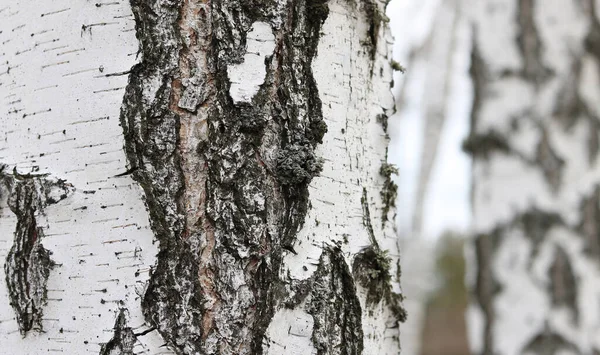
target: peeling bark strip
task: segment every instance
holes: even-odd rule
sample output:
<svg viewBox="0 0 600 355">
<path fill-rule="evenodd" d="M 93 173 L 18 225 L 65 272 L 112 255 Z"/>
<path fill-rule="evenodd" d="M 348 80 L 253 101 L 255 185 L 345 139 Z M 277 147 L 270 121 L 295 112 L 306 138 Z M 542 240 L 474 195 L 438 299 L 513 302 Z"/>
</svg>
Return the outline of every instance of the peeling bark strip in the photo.
<svg viewBox="0 0 600 355">
<path fill-rule="evenodd" d="M 100 355 L 134 355 L 133 349 L 136 341 L 136 337 L 132 329 L 127 326 L 126 313 L 126 309 L 120 309 L 119 313 L 116 320 L 114 328 L 114 334 L 110 341 L 102 345 L 100 352 Z"/>
<path fill-rule="evenodd" d="M 286 296 L 279 276 L 283 255 L 293 250 L 296 234 L 303 225 L 308 206 L 308 184 L 320 172 L 322 163 L 314 152 L 327 129 L 321 113 L 321 104 L 311 66 L 319 41 L 320 29 L 328 14 L 328 5 L 324 0 L 264 1 L 131 0 L 143 60 L 132 69 L 122 108 L 121 119 L 126 142 L 126 152 L 134 178 L 144 189 L 153 231 L 160 242 L 160 253 L 142 304 L 146 318 L 179 354 L 261 354 L 264 335 L 277 306 Z M 235 103 L 230 94 L 231 83 L 244 79 L 236 77 L 246 52 L 248 33 L 256 22 L 269 24 L 274 34 L 274 53 L 266 53 L 264 82 L 253 97 Z M 356 303 L 353 293 L 342 293 L 338 303 Z M 352 323 L 352 334 L 343 335 L 344 339 L 357 337 L 356 320 L 346 320 Z M 353 283 L 350 276 L 341 281 L 346 289 Z M 357 344 L 350 353 L 359 353 Z"/>
<path fill-rule="evenodd" d="M 17 173 L 15 168 L 12 174 L 5 172 L 7 167 L 3 164 L 0 168 L 0 176 L 3 187 L 9 191 L 8 204 L 11 210 L 17 217 L 17 223 L 14 235 L 14 242 L 7 255 L 4 268 L 11 305 L 15 312 L 20 332 L 24 336 L 31 330 L 42 331 L 42 318 L 47 296 L 47 281 L 54 264 L 50 257 L 51 253 L 43 247 L 42 240 L 44 236 L 43 229 L 37 225 L 36 215 L 43 212 L 44 208 L 48 205 L 54 204 L 66 198 L 73 190 L 72 186 L 63 180 L 46 180 L 44 175 L 21 175 Z"/>
</svg>

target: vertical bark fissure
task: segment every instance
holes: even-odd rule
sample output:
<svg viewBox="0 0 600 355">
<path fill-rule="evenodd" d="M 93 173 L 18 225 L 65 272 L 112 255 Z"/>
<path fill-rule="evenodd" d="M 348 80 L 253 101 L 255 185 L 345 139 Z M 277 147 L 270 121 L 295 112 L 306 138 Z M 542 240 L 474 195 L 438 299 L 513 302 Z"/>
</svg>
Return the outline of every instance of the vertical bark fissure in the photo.
<svg viewBox="0 0 600 355">
<path fill-rule="evenodd" d="M 0 168 L 1 187 L 8 191 L 8 205 L 17 218 L 13 244 L 8 252 L 4 266 L 5 278 L 11 305 L 15 312 L 20 333 L 24 336 L 31 330 L 42 332 L 43 308 L 46 304 L 47 296 L 47 283 L 51 270 L 55 267 L 55 263 L 50 259 L 51 252 L 44 248 L 43 244 L 44 234 L 43 230 L 38 224 L 37 216 L 44 213 L 46 206 L 54 204 L 64 199 L 73 191 L 73 186 L 62 180 L 55 180 L 47 179 L 45 175 L 18 174 L 15 167 L 12 174 L 5 172 L 6 168 L 4 164 Z"/>
</svg>

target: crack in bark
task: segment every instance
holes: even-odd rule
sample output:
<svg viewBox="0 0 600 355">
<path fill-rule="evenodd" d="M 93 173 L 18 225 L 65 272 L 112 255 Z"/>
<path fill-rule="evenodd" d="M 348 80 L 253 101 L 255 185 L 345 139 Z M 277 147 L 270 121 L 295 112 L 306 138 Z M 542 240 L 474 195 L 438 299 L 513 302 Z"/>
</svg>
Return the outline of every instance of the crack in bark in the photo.
<svg viewBox="0 0 600 355">
<path fill-rule="evenodd" d="M 0 179 L 4 189 L 8 190 L 8 205 L 17 218 L 17 223 L 14 235 L 14 242 L 7 255 L 4 268 L 10 303 L 15 312 L 20 333 L 24 336 L 31 330 L 39 332 L 43 331 L 42 321 L 43 313 L 43 308 L 46 304 L 47 294 L 47 282 L 51 271 L 55 264 L 50 258 L 51 252 L 45 249 L 42 243 L 44 236 L 43 229 L 38 225 L 37 215 L 42 214 L 47 206 L 57 203 L 66 198 L 73 190 L 73 186 L 62 180 L 46 179 L 47 175 L 20 174 L 14 169 L 12 174 L 6 173 L 7 165 L 0 165 Z"/>
<path fill-rule="evenodd" d="M 133 355 L 134 353 L 133 349 L 136 341 L 137 340 L 132 328 L 127 326 L 126 313 L 126 309 L 120 308 L 114 327 L 114 333 L 112 338 L 106 343 L 102 345 L 99 355 Z"/>
</svg>

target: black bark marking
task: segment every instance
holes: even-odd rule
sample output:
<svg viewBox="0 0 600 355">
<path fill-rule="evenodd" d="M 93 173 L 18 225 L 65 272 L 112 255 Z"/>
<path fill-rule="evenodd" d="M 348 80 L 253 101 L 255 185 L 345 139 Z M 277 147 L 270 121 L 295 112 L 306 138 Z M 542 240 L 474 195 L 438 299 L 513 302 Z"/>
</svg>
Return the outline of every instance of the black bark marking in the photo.
<svg viewBox="0 0 600 355">
<path fill-rule="evenodd" d="M 493 305 L 496 295 L 502 290 L 502 286 L 495 277 L 492 267 L 497 250 L 507 234 L 519 229 L 523 232 L 524 236 L 532 242 L 532 251 L 529 259 L 531 265 L 539 253 L 540 245 L 546 241 L 546 236 L 551 229 L 557 227 L 569 228 L 558 214 L 533 207 L 503 224 L 498 226 L 488 234 L 481 234 L 476 237 L 474 243 L 477 269 L 476 284 L 473 293 L 473 297 L 483 312 L 485 319 L 482 355 L 493 355 L 494 344 L 493 327 L 496 317 Z M 568 288 L 570 283 L 575 282 L 571 268 L 561 258 L 552 268 L 551 275 L 551 289 L 563 285 Z M 574 296 L 563 290 L 553 295 L 556 304 L 565 304 L 570 308 Z M 539 338 L 530 350 L 536 349 L 544 338 Z M 544 351 L 535 354 L 546 354 Z"/>
<path fill-rule="evenodd" d="M 126 309 L 120 309 L 116 321 L 115 321 L 113 337 L 106 343 L 102 345 L 99 355 L 134 355 L 133 349 L 136 341 L 136 336 L 131 328 L 127 326 L 126 313 Z"/>
<path fill-rule="evenodd" d="M 600 147 L 599 135 L 600 131 L 600 119 L 589 106 L 581 95 L 579 87 L 582 79 L 582 71 L 583 67 L 582 62 L 586 55 L 590 56 L 595 60 L 597 68 L 600 69 L 600 23 L 595 14 L 596 5 L 594 1 L 586 2 L 589 7 L 586 12 L 589 16 L 590 23 L 589 30 L 584 40 L 584 47 L 585 51 L 581 53 L 573 54 L 573 63 L 570 72 L 565 75 L 563 80 L 562 87 L 555 100 L 556 104 L 555 108 L 553 112 L 557 119 L 564 123 L 566 129 L 572 128 L 578 121 L 582 119 L 587 121 L 589 125 L 587 144 L 588 152 L 588 161 L 591 166 L 594 163 L 598 155 Z"/>
<path fill-rule="evenodd" d="M 542 58 L 543 47 L 536 25 L 534 16 L 535 10 L 535 0 L 519 0 L 518 6 L 517 22 L 519 26 L 519 32 L 517 38 L 517 42 L 524 62 L 521 75 L 527 80 L 531 82 L 537 87 L 542 85 L 549 77 L 553 75 L 552 71 L 544 65 Z"/>
<path fill-rule="evenodd" d="M 566 226 L 560 215 L 556 213 L 544 211 L 534 207 L 533 207 L 516 217 L 515 221 L 522 230 L 527 238 L 530 239 L 533 245 L 532 252 L 532 260 L 536 258 L 539 252 L 539 247 L 544 241 L 546 236 L 550 229 L 561 226 Z"/>
<path fill-rule="evenodd" d="M 396 207 L 396 201 L 398 193 L 398 187 L 392 179 L 392 175 L 397 175 L 398 171 L 397 167 L 391 164 L 385 163 L 380 167 L 380 175 L 384 177 L 384 181 L 382 189 L 380 193 L 382 200 L 383 205 L 382 212 L 382 229 L 389 220 L 388 215 L 390 210 Z"/>
<path fill-rule="evenodd" d="M 577 305 L 577 282 L 567 253 L 562 248 L 557 247 L 553 262 L 549 270 L 549 275 L 550 283 L 549 288 L 553 306 L 565 306 L 572 312 L 575 322 L 577 322 L 579 318 L 579 313 Z"/>
<path fill-rule="evenodd" d="M 538 144 L 536 154 L 536 160 L 543 172 L 547 182 L 550 186 L 553 192 L 557 193 L 562 181 L 562 173 L 565 162 L 553 149 L 550 143 L 547 131 L 543 128 L 542 132 L 542 136 Z"/>
<path fill-rule="evenodd" d="M 472 133 L 463 141 L 462 146 L 463 151 L 475 158 L 487 160 L 489 159 L 492 153 L 497 153 L 499 152 L 507 154 L 511 153 L 512 151 L 506 138 L 501 134 L 494 130 L 491 130 L 485 133 Z"/>
<path fill-rule="evenodd" d="M 369 237 L 369 239 L 372 245 L 379 249 L 379 246 L 377 241 L 375 235 L 371 220 L 368 197 L 367 189 L 363 186 L 363 191 L 361 199 L 362 210 L 363 214 L 363 225 L 367 230 Z"/>
<path fill-rule="evenodd" d="M 580 204 L 580 210 L 582 214 L 582 219 L 577 227 L 577 231 L 582 234 L 585 240 L 585 252 L 597 259 L 600 259 L 600 186 L 596 185 L 592 192 L 589 196 L 583 198 Z"/>
<path fill-rule="evenodd" d="M 372 61 L 376 57 L 379 35 L 380 30 L 382 27 L 382 23 L 386 23 L 389 22 L 389 18 L 384 13 L 379 10 L 379 5 L 373 0 L 364 0 L 360 3 L 366 16 L 369 21 L 369 25 L 367 33 L 369 41 L 369 50 Z"/>
<path fill-rule="evenodd" d="M 553 332 L 549 329 L 545 329 L 542 333 L 534 337 L 525 347 L 521 353 L 525 355 L 557 355 L 559 352 L 564 351 L 574 352 L 576 354 L 581 354 L 576 345 L 563 338 L 561 335 Z"/>
<path fill-rule="evenodd" d="M 18 174 L 15 167 L 12 174 L 5 172 L 7 166 L 3 165 L 0 168 L 0 178 L 4 189 L 8 192 L 8 204 L 11 210 L 17 217 L 17 223 L 14 235 L 14 242 L 7 255 L 4 268 L 10 303 L 15 312 L 20 332 L 24 337 L 31 330 L 39 332 L 43 331 L 42 323 L 43 311 L 47 297 L 47 282 L 50 272 L 55 264 L 50 258 L 51 252 L 44 248 L 42 242 L 44 236 L 43 229 L 37 225 L 36 215 L 43 213 L 45 207 L 63 200 L 73 191 L 73 186 L 62 180 L 54 180 L 46 179 L 46 175 Z"/>
<path fill-rule="evenodd" d="M 494 151 L 509 153 L 510 151 L 506 138 L 496 131 L 492 131 L 485 133 L 479 133 L 477 123 L 483 101 L 486 95 L 487 84 L 490 79 L 490 75 L 483 59 L 479 51 L 475 38 L 472 43 L 471 62 L 469 72 L 473 86 L 473 101 L 471 109 L 470 122 L 470 131 L 469 135 L 462 144 L 463 151 L 469 154 L 474 158 L 483 158 L 487 160 Z"/>
<path fill-rule="evenodd" d="M 565 77 L 560 91 L 555 100 L 554 115 L 563 125 L 567 130 L 572 128 L 581 116 L 587 113 L 588 110 L 579 93 L 579 85 L 581 81 L 581 74 L 582 64 L 580 59 L 575 59 L 571 67 L 571 73 Z"/>
</svg>

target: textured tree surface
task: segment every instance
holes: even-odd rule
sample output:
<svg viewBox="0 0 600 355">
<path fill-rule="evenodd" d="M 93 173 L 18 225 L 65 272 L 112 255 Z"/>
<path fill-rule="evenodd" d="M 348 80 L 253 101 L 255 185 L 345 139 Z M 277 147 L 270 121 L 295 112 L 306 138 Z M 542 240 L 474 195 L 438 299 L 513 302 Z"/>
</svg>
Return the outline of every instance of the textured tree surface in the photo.
<svg viewBox="0 0 600 355">
<path fill-rule="evenodd" d="M 25 1 L 4 2 L 0 7 L 0 131 L 4 136 L 0 144 L 3 184 L 0 221 L 0 264 L 4 265 L 6 283 L 0 285 L 0 344 L 12 353 L 183 354 L 398 354 L 398 322 L 405 318 L 399 284 L 398 250 L 393 225 L 396 186 L 390 180 L 395 168 L 387 164 L 387 117 L 393 112 L 391 55 L 384 3 L 373 0 L 225 0 L 217 1 L 139 0 L 91 3 L 60 0 L 44 3 Z M 44 191 L 65 190 L 58 198 Z"/>
<path fill-rule="evenodd" d="M 562 1 L 507 0 L 503 1 L 477 1 L 472 3 L 474 34 L 471 71 L 475 92 L 471 134 L 464 146 L 474 157 L 473 175 L 474 185 L 472 197 L 476 237 L 470 251 L 474 302 L 469 312 L 471 343 L 475 354 L 595 354 L 600 352 L 598 329 L 600 324 L 598 296 L 600 292 L 598 265 L 600 254 L 600 180 L 598 155 L 600 119 L 599 103 L 600 37 L 599 6 L 596 1 Z"/>
</svg>

